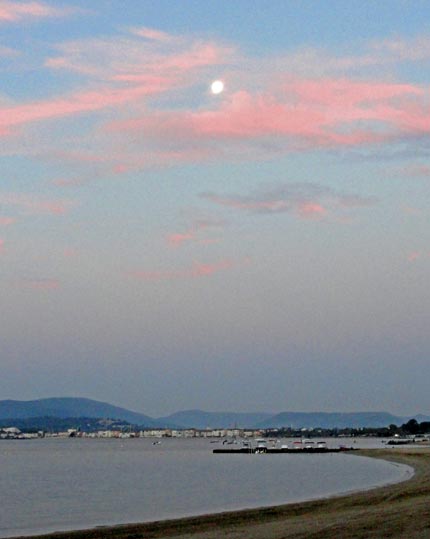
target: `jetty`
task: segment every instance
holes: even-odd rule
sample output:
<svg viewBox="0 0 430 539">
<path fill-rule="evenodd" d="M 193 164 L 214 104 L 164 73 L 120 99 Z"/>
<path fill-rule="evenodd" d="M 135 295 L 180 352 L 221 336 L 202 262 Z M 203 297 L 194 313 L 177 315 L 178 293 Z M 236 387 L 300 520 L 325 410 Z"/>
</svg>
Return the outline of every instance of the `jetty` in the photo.
<svg viewBox="0 0 430 539">
<path fill-rule="evenodd" d="M 239 448 L 221 448 L 213 449 L 213 454 L 305 454 L 336 453 L 356 450 L 354 447 L 347 447 L 329 448 L 325 447 L 299 448 L 253 447 L 241 447 Z"/>
</svg>

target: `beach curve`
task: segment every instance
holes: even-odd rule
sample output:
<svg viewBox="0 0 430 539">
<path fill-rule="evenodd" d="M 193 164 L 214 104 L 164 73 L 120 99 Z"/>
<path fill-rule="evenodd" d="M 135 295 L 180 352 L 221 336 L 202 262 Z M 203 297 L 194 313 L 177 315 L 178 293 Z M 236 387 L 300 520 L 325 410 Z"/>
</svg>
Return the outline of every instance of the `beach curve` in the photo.
<svg viewBox="0 0 430 539">
<path fill-rule="evenodd" d="M 421 539 L 430 537 L 430 447 L 409 448 L 362 449 L 353 452 L 357 455 L 382 459 L 412 467 L 415 473 L 407 480 L 367 490 L 304 502 L 254 509 L 250 509 L 139 524 L 120 525 L 68 532 L 56 532 L 32 537 L 52 539 L 217 539 L 221 536 L 233 539 L 247 539 L 332 538 L 347 539 L 370 538 Z"/>
</svg>

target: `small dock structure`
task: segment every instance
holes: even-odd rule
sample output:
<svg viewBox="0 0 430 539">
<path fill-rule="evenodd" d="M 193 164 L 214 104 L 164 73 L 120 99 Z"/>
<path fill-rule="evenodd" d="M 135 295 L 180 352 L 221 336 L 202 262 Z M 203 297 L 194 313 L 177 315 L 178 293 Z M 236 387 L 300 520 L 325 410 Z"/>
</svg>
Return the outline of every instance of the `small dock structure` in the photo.
<svg viewBox="0 0 430 539">
<path fill-rule="evenodd" d="M 261 439 L 263 440 L 255 440 L 255 445 L 253 445 L 249 442 L 244 442 L 241 447 L 227 447 L 217 448 L 213 450 L 213 454 L 310 454 L 333 453 L 337 453 L 354 450 L 354 448 L 342 446 L 338 447 L 328 447 L 325 441 L 315 442 L 308 440 L 295 441 L 290 448 L 287 444 L 279 446 L 276 444 L 269 447 L 267 440 Z"/>
</svg>

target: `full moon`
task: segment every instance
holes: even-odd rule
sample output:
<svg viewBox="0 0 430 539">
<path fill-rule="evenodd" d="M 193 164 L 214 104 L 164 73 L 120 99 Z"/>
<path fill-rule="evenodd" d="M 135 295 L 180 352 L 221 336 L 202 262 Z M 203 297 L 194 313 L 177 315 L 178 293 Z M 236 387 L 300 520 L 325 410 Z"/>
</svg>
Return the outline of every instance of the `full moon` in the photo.
<svg viewBox="0 0 430 539">
<path fill-rule="evenodd" d="M 210 88 L 211 88 L 211 92 L 214 94 L 220 94 L 224 89 L 224 83 L 220 80 L 217 80 L 213 81 Z"/>
</svg>

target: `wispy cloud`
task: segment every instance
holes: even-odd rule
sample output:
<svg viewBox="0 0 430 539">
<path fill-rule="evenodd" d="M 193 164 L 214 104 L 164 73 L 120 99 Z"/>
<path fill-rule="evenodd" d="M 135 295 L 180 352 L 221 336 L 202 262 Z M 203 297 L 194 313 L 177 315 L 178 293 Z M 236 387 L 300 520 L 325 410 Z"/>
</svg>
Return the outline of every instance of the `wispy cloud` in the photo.
<svg viewBox="0 0 430 539">
<path fill-rule="evenodd" d="M 405 214 L 417 217 L 418 216 L 422 216 L 423 214 L 423 210 L 419 208 L 411 206 L 404 206 L 402 209 Z"/>
<path fill-rule="evenodd" d="M 79 92 L 72 94 L 66 98 L 62 98 L 36 102 L 28 104 L 9 107 L 0 108 L 0 129 L 5 133 L 10 132 L 10 128 L 24 124 L 40 121 L 70 116 L 85 113 L 98 111 L 109 107 L 122 105 L 126 103 L 137 99 L 151 92 L 145 85 L 133 88 L 111 89 L 100 89 L 96 91 Z"/>
<path fill-rule="evenodd" d="M 144 83 L 166 88 L 175 87 L 176 91 L 181 87 L 190 85 L 194 80 L 191 75 L 201 69 L 231 61 L 234 49 L 213 41 L 174 36 L 152 29 L 133 29 L 128 34 L 115 36 L 110 38 L 96 38 L 67 42 L 57 46 L 59 54 L 46 59 L 45 65 L 53 69 L 63 69 L 75 72 L 109 82 L 118 81 L 135 84 Z"/>
<path fill-rule="evenodd" d="M 211 263 L 194 262 L 191 267 L 179 270 L 142 270 L 131 272 L 130 275 L 137 280 L 150 281 L 158 281 L 182 279 L 189 279 L 207 277 L 211 276 L 216 273 L 230 269 L 234 267 L 234 263 L 230 260 L 226 259 Z"/>
<path fill-rule="evenodd" d="M 71 7 L 55 7 L 44 2 L 34 1 L 29 1 L 25 2 L 21 1 L 4 0 L 0 0 L 0 23 L 13 23 L 28 19 L 33 19 L 54 18 L 67 16 L 78 10 Z"/>
<path fill-rule="evenodd" d="M 132 137 L 140 141 L 141 149 L 150 148 L 156 145 L 160 151 L 166 148 L 176 148 L 178 156 L 183 155 L 191 148 L 204 150 L 208 158 L 238 159 L 242 155 L 249 157 L 251 151 L 254 159 L 267 158 L 271 145 L 276 153 L 317 149 L 378 145 L 430 132 L 430 117 L 427 111 L 428 90 L 417 85 L 370 81 L 366 82 L 344 79 L 300 79 L 296 78 L 261 92 L 252 92 L 244 89 L 226 94 L 217 105 L 196 110 L 154 110 L 148 109 L 129 118 L 117 120 L 106 124 L 106 132 L 123 139 Z"/>
<path fill-rule="evenodd" d="M 430 166 L 425 164 L 410 164 L 403 167 L 397 168 L 387 172 L 387 174 L 403 177 L 430 177 Z"/>
<path fill-rule="evenodd" d="M 292 81 L 283 85 L 277 97 L 264 94 L 253 95 L 245 91 L 234 93 L 217 111 L 199 112 L 191 116 L 198 135 L 223 135 L 233 137 L 255 137 L 275 134 L 300 137 L 317 146 L 335 144 L 357 144 L 381 140 L 385 134 L 379 129 L 385 124 L 385 128 L 408 121 L 412 123 L 412 111 L 409 116 L 405 110 L 408 103 L 400 99 L 410 96 L 422 96 L 425 90 L 412 85 L 327 79 L 319 80 L 306 79 Z M 378 129 L 369 123 L 367 127 L 363 122 L 382 122 Z M 394 98 L 401 101 L 394 102 Z"/>
<path fill-rule="evenodd" d="M 0 216 L 0 226 L 7 226 L 13 224 L 16 220 L 15 218 L 3 216 Z"/>
<path fill-rule="evenodd" d="M 20 55 L 20 53 L 18 50 L 8 47 L 0 45 L 0 57 L 8 57 L 10 58 L 15 57 Z"/>
<path fill-rule="evenodd" d="M 407 256 L 407 260 L 412 263 L 419 259 L 422 255 L 423 254 L 419 251 L 411 251 Z"/>
<path fill-rule="evenodd" d="M 63 250 L 63 256 L 66 258 L 74 258 L 78 255 L 78 251 L 76 248 L 70 247 L 68 247 Z"/>
<path fill-rule="evenodd" d="M 329 187 L 310 183 L 292 183 L 290 184 L 279 184 L 269 188 L 262 188 L 254 193 L 247 195 L 221 195 L 214 193 L 202 193 L 201 197 L 218 205 L 253 214 L 267 214 L 292 213 L 302 219 L 321 219 L 338 210 L 346 210 L 350 208 L 370 206 L 376 203 L 376 198 L 340 193 Z"/>
<path fill-rule="evenodd" d="M 0 193 L 0 205 L 14 207 L 30 214 L 40 214 L 63 215 L 74 205 L 74 201 L 59 199 L 55 200 L 51 199 L 45 199 L 34 195 L 18 193 Z"/>
<path fill-rule="evenodd" d="M 188 242 L 197 243 L 207 245 L 219 242 L 220 238 L 205 237 L 201 234 L 208 230 L 215 229 L 219 231 L 222 227 L 222 223 L 218 220 L 204 219 L 197 219 L 192 224 L 190 228 L 184 231 L 169 234 L 166 239 L 169 246 L 174 247 L 179 247 Z"/>
<path fill-rule="evenodd" d="M 301 218 L 306 219 L 311 219 L 316 218 L 318 219 L 323 218 L 327 215 L 328 211 L 326 207 L 325 207 L 319 203 L 313 202 L 305 202 L 299 205 L 297 211 Z"/>
<path fill-rule="evenodd" d="M 17 285 L 22 288 L 36 290 L 55 290 L 60 288 L 60 281 L 56 279 L 50 278 L 28 278 L 18 281 Z"/>
<path fill-rule="evenodd" d="M 369 45 L 374 61 L 381 64 L 385 64 L 389 62 L 414 62 L 430 59 L 430 36 L 421 34 L 407 39 L 400 37 L 380 40 L 378 41 L 374 40 Z"/>
<path fill-rule="evenodd" d="M 170 34 L 153 28 L 143 27 L 133 27 L 135 28 L 130 28 L 130 32 L 135 35 L 141 37 L 151 40 L 162 42 L 170 42 L 176 40 L 175 37 Z"/>
<path fill-rule="evenodd" d="M 421 52 L 407 55 L 407 42 L 382 42 L 369 44 L 365 51 L 346 57 L 323 51 L 297 50 L 283 56 L 262 58 L 247 56 L 230 44 L 185 35 L 175 36 L 154 28 L 139 27 L 129 29 L 110 37 L 81 39 L 58 44 L 55 53 L 45 60 L 45 67 L 54 74 L 63 70 L 76 77 L 73 90 L 34 101 L 0 105 L 0 136 L 14 140 L 16 149 L 27 128 L 43 130 L 49 151 L 32 135 L 32 145 L 20 150 L 54 159 L 62 154 L 67 161 L 74 159 L 83 165 L 97 160 L 115 175 L 151 167 L 214 160 L 266 159 L 270 156 L 300 151 L 380 146 L 430 136 L 429 87 L 423 84 L 395 80 L 395 73 L 366 72 L 366 77 L 356 69 L 386 61 L 388 69 L 393 69 L 397 51 L 402 47 L 401 61 L 414 61 L 426 56 L 428 39 L 419 38 Z M 67 120 L 84 115 L 87 121 L 79 138 L 74 137 L 73 152 L 51 127 L 61 120 L 67 134 Z M 226 91 L 215 99 L 202 87 L 202 83 L 208 84 L 215 71 L 226 73 Z M 323 64 L 326 68 L 323 74 L 316 67 Z"/>
<path fill-rule="evenodd" d="M 393 68 L 406 63 L 414 63 L 424 61 L 430 57 L 430 37 L 426 33 L 406 38 L 398 36 L 394 38 L 384 39 L 374 39 L 358 47 L 351 48 L 340 53 L 331 51 L 324 47 L 302 46 L 295 50 L 284 53 L 272 58 L 267 58 L 267 71 L 274 73 L 289 73 L 301 77 L 317 76 L 322 77 L 356 76 L 363 78 L 389 76 Z M 251 71 L 255 71 L 255 66 L 251 66 Z"/>
<path fill-rule="evenodd" d="M 45 60 L 45 67 L 54 70 L 64 70 L 81 74 L 85 80 L 76 90 L 65 94 L 35 101 L 0 106 L 0 136 L 14 134 L 17 127 L 35 123 L 41 123 L 84 114 L 89 115 L 107 110 L 121 111 L 128 116 L 132 104 L 141 112 L 147 108 L 147 98 L 173 90 L 177 96 L 179 90 L 192 86 L 196 79 L 196 73 L 223 62 L 230 54 L 229 48 L 207 41 L 188 39 L 177 40 L 161 39 L 161 35 L 155 40 L 154 35 L 150 40 L 138 35 L 130 35 L 107 39 L 90 39 L 65 43 L 58 46 L 59 54 Z M 148 30 L 142 30 L 144 34 L 148 34 Z"/>
<path fill-rule="evenodd" d="M 188 230 L 190 231 L 169 234 L 167 238 L 167 241 L 169 245 L 173 247 L 177 247 L 181 245 L 185 242 L 195 239 L 196 233 L 194 230 Z"/>
</svg>

